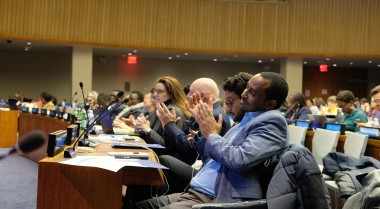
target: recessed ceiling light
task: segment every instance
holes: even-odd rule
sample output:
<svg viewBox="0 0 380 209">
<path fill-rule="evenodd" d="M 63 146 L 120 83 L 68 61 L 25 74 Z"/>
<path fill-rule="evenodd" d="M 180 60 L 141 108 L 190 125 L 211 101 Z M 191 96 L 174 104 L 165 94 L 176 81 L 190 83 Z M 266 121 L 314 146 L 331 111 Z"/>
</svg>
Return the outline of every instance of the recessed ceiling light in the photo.
<svg viewBox="0 0 380 209">
<path fill-rule="evenodd" d="M 126 54 L 122 54 L 122 57 L 126 57 Z"/>
<path fill-rule="evenodd" d="M 27 45 L 31 45 L 31 42 L 27 42 Z"/>
<path fill-rule="evenodd" d="M 333 64 L 334 67 L 337 67 L 337 64 Z"/>
<path fill-rule="evenodd" d="M 132 54 L 133 53 L 128 53 L 128 56 L 131 56 Z"/>
<path fill-rule="evenodd" d="M 377 67 L 380 67 L 380 64 L 378 64 Z"/>
<path fill-rule="evenodd" d="M 371 59 L 370 61 L 369 59 L 368 63 L 372 63 Z"/>
<path fill-rule="evenodd" d="M 135 50 L 132 52 L 137 53 L 137 50 Z"/>
<path fill-rule="evenodd" d="M 304 62 L 305 66 L 307 63 L 305 60 Z"/>
<path fill-rule="evenodd" d="M 326 58 L 326 61 L 329 61 L 330 59 L 331 58 Z"/>
<path fill-rule="evenodd" d="M 179 56 L 181 55 L 176 55 L 177 58 L 181 57 Z"/>
<path fill-rule="evenodd" d="M 234 55 L 235 58 L 239 57 L 237 56 L 239 55 Z"/>
<path fill-rule="evenodd" d="M 187 52 L 183 54 L 186 56 L 189 54 Z"/>
<path fill-rule="evenodd" d="M 173 57 L 168 57 L 169 60 L 173 59 L 171 58 Z"/>
<path fill-rule="evenodd" d="M 352 65 L 355 63 L 351 62 L 348 64 Z"/>
<path fill-rule="evenodd" d="M 219 61 L 217 59 L 213 59 L 214 62 Z"/>
<path fill-rule="evenodd" d="M 274 60 L 274 58 L 272 58 L 269 60 L 273 62 Z"/>
<path fill-rule="evenodd" d="M 258 60 L 258 63 L 262 63 L 262 60 Z"/>
</svg>

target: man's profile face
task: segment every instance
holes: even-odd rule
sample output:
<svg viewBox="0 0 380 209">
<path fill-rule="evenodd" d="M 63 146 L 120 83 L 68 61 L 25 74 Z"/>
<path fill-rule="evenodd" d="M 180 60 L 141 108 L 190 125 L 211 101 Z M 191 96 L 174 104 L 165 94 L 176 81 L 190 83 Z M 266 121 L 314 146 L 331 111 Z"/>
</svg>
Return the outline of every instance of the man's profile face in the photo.
<svg viewBox="0 0 380 209">
<path fill-rule="evenodd" d="M 240 104 L 241 98 L 235 92 L 226 90 L 225 92 L 224 90 L 224 96 L 226 111 L 227 114 L 230 114 L 235 122 L 240 121 L 244 115 L 244 114 L 241 110 Z"/>
<path fill-rule="evenodd" d="M 260 74 L 255 74 L 249 81 L 247 87 L 242 94 L 241 105 L 241 110 L 245 112 L 264 111 L 265 111 L 266 99 L 266 95 L 265 91 L 270 85 L 270 81 L 263 78 Z"/>
<path fill-rule="evenodd" d="M 130 93 L 128 104 L 130 106 L 135 105 L 139 103 L 138 96 L 136 93 L 132 93 L 131 95 Z"/>
</svg>

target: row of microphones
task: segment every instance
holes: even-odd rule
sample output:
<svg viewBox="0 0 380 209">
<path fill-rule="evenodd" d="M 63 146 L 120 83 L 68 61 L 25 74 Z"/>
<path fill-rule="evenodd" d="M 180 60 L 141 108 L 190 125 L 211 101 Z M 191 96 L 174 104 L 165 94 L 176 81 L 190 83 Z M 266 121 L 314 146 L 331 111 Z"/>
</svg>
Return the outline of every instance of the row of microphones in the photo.
<svg viewBox="0 0 380 209">
<path fill-rule="evenodd" d="M 0 155 L 0 159 L 2 159 L 12 154 L 16 153 L 23 154 L 31 152 L 39 148 L 44 144 L 45 140 L 45 136 L 44 132 L 37 130 L 35 131 L 29 132 L 29 133 L 23 136 L 18 139 L 18 143 L 13 147 L 10 150 L 10 151 L 4 154 Z"/>
<path fill-rule="evenodd" d="M 74 98 L 76 97 L 77 93 L 78 92 L 75 92 L 70 101 L 71 105 L 73 102 Z M 75 103 L 77 100 L 74 101 Z"/>
<path fill-rule="evenodd" d="M 107 107 L 102 110 L 102 112 L 97 115 L 96 115 L 92 121 L 77 138 L 73 144 L 72 148 L 68 148 L 63 152 L 65 152 L 64 155 L 66 157 L 71 157 L 75 156 L 75 147 L 77 144 L 82 146 L 86 146 L 86 140 L 88 137 L 87 135 L 90 129 L 99 121 L 103 119 L 107 116 L 115 111 L 121 104 L 121 103 L 116 104 L 113 108 L 112 105 L 118 101 L 124 94 L 124 92 L 120 90 L 114 100 L 110 102 Z M 122 101 L 124 102 L 128 102 L 129 100 L 130 99 L 126 99 Z M 107 110 L 110 111 L 106 114 L 103 113 Z M 84 140 L 81 139 L 83 135 L 85 135 Z M 78 143 L 81 142 L 80 144 Z"/>
</svg>

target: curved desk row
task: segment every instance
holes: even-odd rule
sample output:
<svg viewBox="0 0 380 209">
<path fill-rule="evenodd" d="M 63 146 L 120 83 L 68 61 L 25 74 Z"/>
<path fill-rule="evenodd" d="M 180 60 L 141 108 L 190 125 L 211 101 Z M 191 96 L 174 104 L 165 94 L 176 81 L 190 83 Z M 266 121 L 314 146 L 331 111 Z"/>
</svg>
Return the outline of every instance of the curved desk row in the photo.
<svg viewBox="0 0 380 209">
<path fill-rule="evenodd" d="M 378 139 L 373 139 L 369 138 L 368 141 L 365 153 L 365 156 L 370 156 L 378 160 L 380 160 L 380 140 Z M 307 131 L 306 137 L 305 140 L 305 147 L 307 147 L 312 153 L 312 140 L 314 135 L 314 131 Z M 344 152 L 344 146 L 345 140 L 347 136 L 345 135 L 340 135 L 339 138 L 337 148 L 337 152 Z"/>
<path fill-rule="evenodd" d="M 45 137 L 45 141 L 44 145 L 40 148 L 32 152 L 24 155 L 32 160 L 37 162 L 47 156 L 47 148 L 48 134 L 55 131 L 60 130 L 66 130 L 70 123 L 61 119 L 55 117 L 45 116 L 38 114 L 25 113 L 19 112 L 19 118 L 18 125 L 19 137 L 23 136 L 29 132 L 37 129 L 44 131 L 46 135 Z"/>
</svg>

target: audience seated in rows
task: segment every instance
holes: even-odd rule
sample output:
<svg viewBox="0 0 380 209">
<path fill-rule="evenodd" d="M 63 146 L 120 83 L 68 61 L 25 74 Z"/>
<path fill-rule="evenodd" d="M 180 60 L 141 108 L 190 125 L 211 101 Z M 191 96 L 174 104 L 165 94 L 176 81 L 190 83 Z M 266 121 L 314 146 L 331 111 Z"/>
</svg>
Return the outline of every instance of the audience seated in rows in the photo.
<svg viewBox="0 0 380 209">
<path fill-rule="evenodd" d="M 307 107 L 305 98 L 302 93 L 297 92 L 290 95 L 287 100 L 289 108 L 289 109 L 284 115 L 289 125 L 290 124 L 294 123 L 297 120 L 308 120 L 308 114 L 311 114 L 311 112 L 309 108 Z"/>
</svg>

